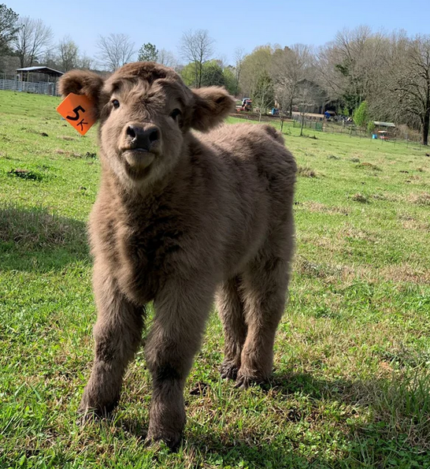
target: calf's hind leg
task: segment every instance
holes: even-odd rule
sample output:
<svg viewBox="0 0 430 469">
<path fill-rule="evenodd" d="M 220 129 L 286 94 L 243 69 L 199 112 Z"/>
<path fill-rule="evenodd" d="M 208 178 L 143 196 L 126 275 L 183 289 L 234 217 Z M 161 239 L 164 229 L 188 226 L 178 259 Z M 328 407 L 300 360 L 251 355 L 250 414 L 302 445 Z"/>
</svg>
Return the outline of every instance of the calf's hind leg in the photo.
<svg viewBox="0 0 430 469">
<path fill-rule="evenodd" d="M 78 412 L 86 415 L 93 413 L 99 416 L 104 416 L 114 409 L 119 400 L 124 372 L 128 363 L 132 360 L 141 343 L 141 336 L 143 325 L 142 309 L 132 304 L 118 289 L 114 280 L 107 276 L 100 273 L 96 267 L 94 274 L 94 290 L 98 311 L 98 318 L 94 328 L 95 350 L 95 357 L 90 379 L 85 389 Z"/>
<path fill-rule="evenodd" d="M 224 350 L 224 360 L 221 366 L 221 375 L 223 378 L 236 379 L 241 363 L 241 354 L 243 345 L 245 341 L 247 329 L 244 314 L 244 305 L 240 295 L 239 286 L 240 288 L 240 280 L 238 276 L 223 283 L 217 292 L 217 306 L 219 314 L 223 324 L 225 341 Z"/>
<path fill-rule="evenodd" d="M 289 266 L 287 260 L 280 258 L 270 258 L 253 262 L 243 275 L 243 280 L 246 322 L 248 329 L 246 340 L 241 353 L 241 366 L 238 373 L 236 386 L 245 388 L 252 383 L 260 383 L 266 381 L 272 373 L 273 359 L 273 349 L 276 330 L 284 310 L 285 305 L 289 274 L 288 270 Z"/>
</svg>

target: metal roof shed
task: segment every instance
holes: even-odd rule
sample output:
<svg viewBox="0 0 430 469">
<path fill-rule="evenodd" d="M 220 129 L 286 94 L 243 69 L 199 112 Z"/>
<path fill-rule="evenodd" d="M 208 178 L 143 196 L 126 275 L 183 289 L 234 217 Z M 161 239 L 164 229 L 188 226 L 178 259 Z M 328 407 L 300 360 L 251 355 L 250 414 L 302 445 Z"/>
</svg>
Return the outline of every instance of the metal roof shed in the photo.
<svg viewBox="0 0 430 469">
<path fill-rule="evenodd" d="M 393 123 L 378 121 L 374 121 L 375 129 L 376 134 L 374 133 L 373 135 L 377 135 L 379 139 L 383 140 L 387 140 L 390 138 L 394 137 L 395 133 L 396 125 Z M 374 138 L 376 137 L 371 137 Z"/>
<path fill-rule="evenodd" d="M 29 78 L 32 74 L 37 74 L 44 75 L 48 76 L 48 80 L 44 81 L 50 81 L 49 78 L 55 78 L 51 81 L 55 81 L 65 73 L 45 66 L 35 66 L 32 67 L 19 68 L 16 70 L 20 77 L 20 81 L 30 81 Z"/>
<path fill-rule="evenodd" d="M 375 121 L 374 124 L 375 126 L 382 127 L 390 128 L 394 128 L 397 126 L 393 123 L 377 121 Z"/>
<path fill-rule="evenodd" d="M 57 81 L 64 73 L 46 66 L 35 66 L 16 69 L 17 75 L 16 80 L 7 80 L 8 89 L 23 92 L 53 95 L 53 96 L 58 95 L 57 88 Z"/>
</svg>

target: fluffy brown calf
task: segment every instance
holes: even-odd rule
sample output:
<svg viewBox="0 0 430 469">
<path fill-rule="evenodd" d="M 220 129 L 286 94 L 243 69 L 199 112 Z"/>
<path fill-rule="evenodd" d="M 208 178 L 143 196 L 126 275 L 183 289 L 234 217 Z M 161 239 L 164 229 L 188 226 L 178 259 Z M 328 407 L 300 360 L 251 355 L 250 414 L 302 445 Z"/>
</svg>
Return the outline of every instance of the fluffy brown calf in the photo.
<svg viewBox="0 0 430 469">
<path fill-rule="evenodd" d="M 270 126 L 251 125 L 221 126 L 205 134 L 195 134 L 189 130 L 209 131 L 221 123 L 235 103 L 224 89 L 213 87 L 190 91 L 173 70 L 151 63 L 132 63 L 121 68 L 105 81 L 91 72 L 73 71 L 65 74 L 60 83 L 61 94 L 86 94 L 94 100 L 100 124 L 99 135 L 102 178 L 98 197 L 92 212 L 89 227 L 94 265 L 93 285 L 99 316 L 94 329 L 95 359 L 90 379 L 85 389 L 80 408 L 81 412 L 103 414 L 113 409 L 119 400 L 124 371 L 140 346 L 145 304 L 153 300 L 155 316 L 146 347 L 146 359 L 153 378 L 153 389 L 148 436 L 149 440 L 164 440 L 172 449 L 179 444 L 185 423 L 183 388 L 195 354 L 199 348 L 206 319 L 216 294 L 219 311 L 225 330 L 225 356 L 221 371 L 223 377 L 236 379 L 239 387 L 265 380 L 271 375 L 275 332 L 284 309 L 293 247 L 293 197 L 296 167 L 293 157 L 285 148 L 282 137 Z"/>
</svg>

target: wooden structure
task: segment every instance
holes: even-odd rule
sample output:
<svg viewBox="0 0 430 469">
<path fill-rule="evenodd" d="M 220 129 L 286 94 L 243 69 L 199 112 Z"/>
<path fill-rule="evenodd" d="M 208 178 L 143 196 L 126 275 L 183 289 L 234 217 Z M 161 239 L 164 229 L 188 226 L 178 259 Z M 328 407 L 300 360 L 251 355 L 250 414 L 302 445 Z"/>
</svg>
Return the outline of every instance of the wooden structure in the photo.
<svg viewBox="0 0 430 469">
<path fill-rule="evenodd" d="M 378 139 L 384 140 L 388 140 L 391 138 L 395 136 L 395 131 L 396 127 L 394 123 L 375 121 L 374 124 L 375 125 L 375 129 L 373 133 L 374 137 L 376 135 Z"/>
<path fill-rule="evenodd" d="M 55 82 L 63 75 L 63 72 L 44 66 L 35 66 L 33 67 L 18 68 L 16 71 L 17 72 L 19 81 L 32 82 Z"/>
</svg>

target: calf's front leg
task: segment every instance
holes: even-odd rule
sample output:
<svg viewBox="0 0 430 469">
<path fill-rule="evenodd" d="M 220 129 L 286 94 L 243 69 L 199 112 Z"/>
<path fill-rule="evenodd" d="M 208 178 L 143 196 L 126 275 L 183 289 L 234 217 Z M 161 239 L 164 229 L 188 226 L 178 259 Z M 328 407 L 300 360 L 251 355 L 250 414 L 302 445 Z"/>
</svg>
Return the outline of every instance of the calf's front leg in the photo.
<svg viewBox="0 0 430 469">
<path fill-rule="evenodd" d="M 96 265 L 93 278 L 94 290 L 98 311 L 98 317 L 94 328 L 95 350 L 95 356 L 90 379 L 86 387 L 78 410 L 84 417 L 94 414 L 101 416 L 105 416 L 114 409 L 119 401 L 123 377 L 127 364 L 132 360 L 141 343 L 141 336 L 143 325 L 143 309 L 131 303 L 119 290 L 114 279 L 104 273 Z"/>
<path fill-rule="evenodd" d="M 152 375 L 153 383 L 153 392 L 150 411 L 150 420 L 147 441 L 163 440 L 173 451 L 179 446 L 186 420 L 183 393 L 186 378 L 192 365 L 193 358 L 200 346 L 202 335 L 214 293 L 214 288 L 202 288 L 203 281 L 198 285 L 179 285 L 172 282 L 164 288 L 162 293 L 154 301 L 155 317 L 146 347 L 146 355 L 148 367 Z"/>
</svg>

